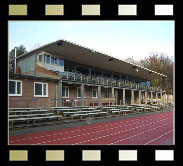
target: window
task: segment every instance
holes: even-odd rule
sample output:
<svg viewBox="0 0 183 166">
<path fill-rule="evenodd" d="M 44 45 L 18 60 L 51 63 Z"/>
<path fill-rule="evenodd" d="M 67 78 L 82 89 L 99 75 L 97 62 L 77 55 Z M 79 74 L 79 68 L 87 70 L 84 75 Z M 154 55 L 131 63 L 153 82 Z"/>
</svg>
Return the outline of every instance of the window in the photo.
<svg viewBox="0 0 183 166">
<path fill-rule="evenodd" d="M 46 57 L 46 63 L 50 63 L 50 56 L 48 54 Z"/>
<path fill-rule="evenodd" d="M 81 98 L 81 88 L 79 87 L 77 87 L 77 98 Z M 84 90 L 84 99 L 86 96 L 85 91 L 85 87 Z"/>
<path fill-rule="evenodd" d="M 48 84 L 47 83 L 35 82 L 34 83 L 34 96 L 37 97 L 48 97 Z"/>
<path fill-rule="evenodd" d="M 9 96 L 22 96 L 22 81 L 14 80 L 9 80 Z"/>
<path fill-rule="evenodd" d="M 63 60 L 59 58 L 59 66 L 64 66 L 64 60 Z"/>
<path fill-rule="evenodd" d="M 53 57 L 51 57 L 51 64 L 57 65 L 57 58 Z"/>
<path fill-rule="evenodd" d="M 44 61 L 46 64 L 46 55 L 44 55 Z"/>
<path fill-rule="evenodd" d="M 98 90 L 96 89 L 92 89 L 92 98 L 98 98 Z"/>
<path fill-rule="evenodd" d="M 42 62 L 42 55 L 39 55 L 39 61 Z"/>
<path fill-rule="evenodd" d="M 69 98 L 69 87 L 62 87 L 62 97 L 65 98 Z"/>
<path fill-rule="evenodd" d="M 110 98 L 110 90 L 106 90 L 106 98 Z"/>
<path fill-rule="evenodd" d="M 56 58 L 52 57 L 51 58 L 51 64 L 55 64 L 55 63 L 54 59 Z"/>
<path fill-rule="evenodd" d="M 146 81 L 146 85 L 149 86 L 150 86 L 150 81 Z"/>
<path fill-rule="evenodd" d="M 55 65 L 57 65 L 57 58 L 55 58 L 54 63 L 55 61 Z"/>
</svg>

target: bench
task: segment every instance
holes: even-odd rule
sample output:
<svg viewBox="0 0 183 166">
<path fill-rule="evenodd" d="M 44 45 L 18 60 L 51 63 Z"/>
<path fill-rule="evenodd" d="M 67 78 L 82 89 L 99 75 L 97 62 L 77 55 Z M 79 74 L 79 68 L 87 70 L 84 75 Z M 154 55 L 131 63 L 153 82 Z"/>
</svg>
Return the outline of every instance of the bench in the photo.
<svg viewBox="0 0 183 166">
<path fill-rule="evenodd" d="M 96 114 L 96 116 L 100 114 L 101 113 L 95 112 L 91 113 L 87 113 L 89 114 L 89 117 L 94 117 Z"/>
<path fill-rule="evenodd" d="M 63 114 L 66 118 L 67 115 L 77 114 L 79 112 L 75 111 L 77 112 L 63 112 Z"/>
<path fill-rule="evenodd" d="M 121 112 L 120 113 L 126 114 L 126 113 L 130 112 L 134 112 L 134 110 L 124 109 L 119 111 Z"/>
<path fill-rule="evenodd" d="M 9 108 L 9 111 L 22 110 L 40 110 L 40 108 Z"/>
<path fill-rule="evenodd" d="M 10 119 L 9 120 L 9 121 L 13 127 L 14 122 L 18 122 L 23 121 L 27 122 L 28 125 L 30 121 L 33 121 L 33 124 L 35 124 L 35 121 L 38 120 L 44 120 L 55 119 L 59 120 L 63 117 L 61 116 L 49 116 L 45 117 L 39 117 L 25 118 Z"/>
<path fill-rule="evenodd" d="M 151 111 L 153 109 L 151 108 L 144 108 L 144 111 Z"/>
<path fill-rule="evenodd" d="M 99 112 L 99 115 L 107 115 L 109 113 L 107 112 Z"/>
<path fill-rule="evenodd" d="M 74 117 L 80 117 L 82 119 L 84 117 L 86 117 L 90 115 L 88 114 L 83 114 L 77 113 L 79 114 L 75 114 L 71 115 L 72 120 Z"/>
<path fill-rule="evenodd" d="M 111 112 L 114 114 L 119 114 L 120 112 L 120 110 L 115 110 Z"/>
<path fill-rule="evenodd" d="M 136 108 L 135 111 L 138 112 L 142 112 L 144 110 L 141 108 Z"/>
<path fill-rule="evenodd" d="M 156 106 L 151 106 L 152 109 L 156 110 L 160 110 L 160 107 Z"/>
<path fill-rule="evenodd" d="M 42 113 L 49 112 L 49 110 L 32 110 L 26 111 L 20 110 L 22 111 L 9 111 L 9 114 L 15 114 L 16 116 L 17 112 L 19 114 L 23 114 L 36 113 Z"/>
<path fill-rule="evenodd" d="M 53 115 L 53 113 L 47 113 L 45 114 L 32 114 L 18 115 L 9 115 L 10 120 L 11 119 L 14 118 L 27 117 L 31 117 L 40 116 L 44 116 Z"/>
</svg>

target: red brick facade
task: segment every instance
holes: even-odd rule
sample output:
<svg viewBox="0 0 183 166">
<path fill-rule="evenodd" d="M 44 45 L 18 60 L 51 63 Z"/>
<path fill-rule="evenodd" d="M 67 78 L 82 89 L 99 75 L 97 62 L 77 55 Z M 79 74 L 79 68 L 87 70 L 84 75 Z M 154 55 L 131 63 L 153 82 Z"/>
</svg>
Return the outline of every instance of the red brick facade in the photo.
<svg viewBox="0 0 183 166">
<path fill-rule="evenodd" d="M 54 77 L 59 78 L 59 76 L 52 72 L 48 70 L 43 67 L 39 66 L 40 65 L 35 64 L 35 69 L 37 72 L 41 72 L 42 73 L 47 74 Z"/>
<path fill-rule="evenodd" d="M 85 85 L 84 87 L 85 89 L 85 93 L 86 97 L 84 99 L 84 104 L 89 106 L 98 105 L 98 98 L 92 98 L 92 89 L 98 89 L 98 87 L 94 86 L 89 86 Z M 77 98 L 77 87 L 80 87 L 80 85 L 78 85 L 74 84 L 70 85 L 66 83 L 64 83 L 63 86 L 69 87 L 69 98 L 65 98 L 65 99 L 72 100 L 78 100 L 77 104 L 80 105 L 81 103 L 81 98 Z M 101 88 L 101 100 L 103 105 L 108 105 L 110 101 L 110 104 L 112 104 L 111 88 Z M 109 90 L 110 90 L 110 98 L 106 98 L 106 91 Z M 72 105 L 71 101 L 70 103 L 68 103 L 70 102 L 65 102 L 65 105 Z M 117 101 L 117 92 L 115 89 L 115 98 Z"/>
<path fill-rule="evenodd" d="M 9 96 L 9 108 L 24 107 L 39 107 L 43 109 L 48 109 L 49 107 L 49 100 L 51 99 L 55 99 L 56 97 L 56 82 L 50 81 L 36 80 L 35 78 L 34 80 L 25 78 L 10 78 L 10 80 L 18 80 L 22 81 L 22 96 Z M 34 82 L 37 82 L 48 83 L 48 97 L 35 97 L 34 94 Z M 56 100 L 52 101 L 50 106 L 55 106 L 56 102 L 54 101 Z"/>
</svg>

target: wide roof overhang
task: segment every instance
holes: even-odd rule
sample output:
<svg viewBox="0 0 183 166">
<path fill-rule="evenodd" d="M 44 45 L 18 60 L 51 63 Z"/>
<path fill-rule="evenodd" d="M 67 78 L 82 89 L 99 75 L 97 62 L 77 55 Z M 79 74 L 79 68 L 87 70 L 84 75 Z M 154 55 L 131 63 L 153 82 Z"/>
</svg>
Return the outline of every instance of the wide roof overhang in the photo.
<svg viewBox="0 0 183 166">
<path fill-rule="evenodd" d="M 146 68 L 144 68 L 135 64 L 124 61 L 116 58 L 88 48 L 82 46 L 65 40 L 58 40 L 56 41 L 48 44 L 22 55 L 17 58 L 18 59 L 22 58 L 36 52 L 44 51 L 51 52 L 49 53 L 60 55 L 63 59 L 74 62 L 87 65 L 94 67 L 103 69 L 132 76 L 140 78 L 147 80 L 152 80 L 157 78 L 168 77 L 164 75 L 151 70 Z M 138 68 L 138 72 L 137 73 L 136 68 Z"/>
</svg>

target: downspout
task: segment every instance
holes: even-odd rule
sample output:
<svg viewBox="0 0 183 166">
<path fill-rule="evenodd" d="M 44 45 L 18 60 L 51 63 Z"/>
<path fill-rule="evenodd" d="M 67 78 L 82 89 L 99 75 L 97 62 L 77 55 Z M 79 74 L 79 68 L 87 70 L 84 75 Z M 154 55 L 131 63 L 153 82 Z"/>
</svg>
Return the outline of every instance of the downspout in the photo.
<svg viewBox="0 0 183 166">
<path fill-rule="evenodd" d="M 17 48 L 15 46 L 14 51 L 14 74 L 16 74 L 16 50 Z"/>
</svg>

